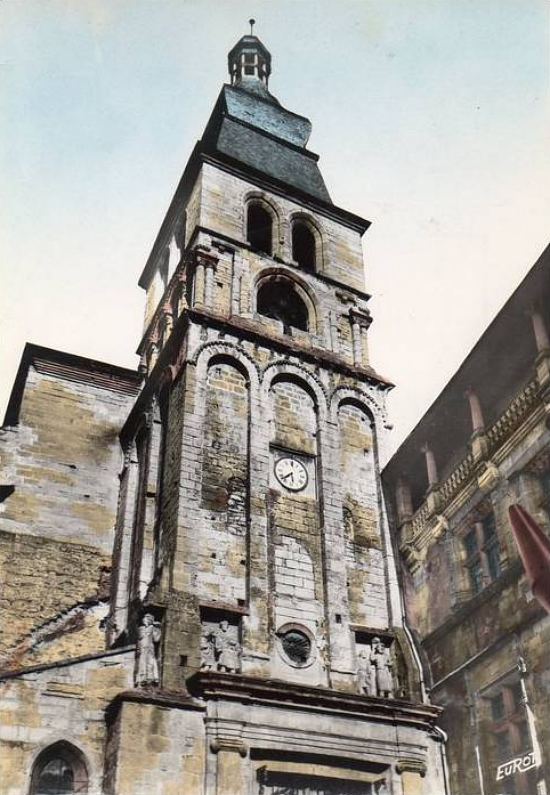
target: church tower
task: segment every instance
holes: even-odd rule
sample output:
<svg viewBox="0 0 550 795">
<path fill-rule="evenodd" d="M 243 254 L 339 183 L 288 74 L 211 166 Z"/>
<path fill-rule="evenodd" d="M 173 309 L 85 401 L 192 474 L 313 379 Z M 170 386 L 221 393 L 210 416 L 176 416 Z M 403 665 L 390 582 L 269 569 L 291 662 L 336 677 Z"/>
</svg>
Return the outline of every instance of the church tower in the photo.
<svg viewBox="0 0 550 795">
<path fill-rule="evenodd" d="M 379 478 L 379 458 L 386 431 L 385 396 L 392 385 L 373 368 L 368 355 L 369 297 L 365 292 L 361 240 L 370 223 L 332 203 L 314 153 L 307 148 L 310 120 L 284 108 L 270 92 L 271 54 L 251 30 L 228 54 L 230 82 L 223 86 L 208 123 L 189 160 L 139 282 L 147 293 L 143 337 L 139 346 L 143 386 L 121 433 L 125 459 L 121 479 L 108 636 L 111 649 L 136 644 L 135 688 L 118 694 L 108 713 L 106 790 L 122 795 L 150 792 L 218 795 L 296 793 L 435 795 L 444 792 L 440 736 L 435 728 L 438 711 L 427 703 L 419 661 L 405 628 Z"/>
</svg>

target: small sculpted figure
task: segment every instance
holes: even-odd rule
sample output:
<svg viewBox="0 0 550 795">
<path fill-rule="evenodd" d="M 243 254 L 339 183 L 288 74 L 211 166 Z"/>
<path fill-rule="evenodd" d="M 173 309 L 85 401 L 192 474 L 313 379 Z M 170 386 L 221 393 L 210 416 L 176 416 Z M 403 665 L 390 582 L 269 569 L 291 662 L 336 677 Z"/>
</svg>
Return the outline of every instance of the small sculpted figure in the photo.
<svg viewBox="0 0 550 795">
<path fill-rule="evenodd" d="M 358 651 L 357 658 L 357 674 L 360 691 L 366 695 L 373 696 L 377 695 L 373 668 L 371 660 L 371 648 L 367 646 Z"/>
<path fill-rule="evenodd" d="M 136 686 L 158 685 L 159 681 L 159 672 L 156 654 L 156 646 L 159 642 L 161 637 L 161 627 L 160 622 L 155 621 L 153 614 L 148 613 L 143 616 L 141 628 L 139 628 L 137 648 L 138 662 L 136 676 Z"/>
<path fill-rule="evenodd" d="M 217 666 L 218 670 L 226 672 L 236 672 L 240 666 L 240 646 L 237 640 L 232 637 L 229 628 L 229 622 L 225 619 L 220 622 L 219 628 L 215 635 L 215 649 L 217 656 Z"/>
<path fill-rule="evenodd" d="M 377 695 L 382 697 L 389 698 L 393 698 L 393 684 L 391 672 L 392 664 L 389 652 L 381 638 L 375 637 L 372 642 L 371 662 L 375 669 Z"/>
<path fill-rule="evenodd" d="M 214 645 L 211 634 L 201 636 L 201 670 L 214 670 L 216 667 L 216 657 Z"/>
</svg>

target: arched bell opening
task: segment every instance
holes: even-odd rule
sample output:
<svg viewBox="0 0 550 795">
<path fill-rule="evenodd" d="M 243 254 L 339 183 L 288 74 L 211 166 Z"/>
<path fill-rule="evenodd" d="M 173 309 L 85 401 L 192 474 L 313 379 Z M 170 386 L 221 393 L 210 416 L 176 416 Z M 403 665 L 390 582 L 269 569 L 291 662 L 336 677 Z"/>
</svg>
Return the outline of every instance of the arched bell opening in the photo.
<svg viewBox="0 0 550 795">
<path fill-rule="evenodd" d="M 267 254 L 271 256 L 273 251 L 273 218 L 267 209 L 258 202 L 252 202 L 248 205 L 247 212 L 247 239 L 252 249 Z"/>
<path fill-rule="evenodd" d="M 314 233 L 306 223 L 298 220 L 293 223 L 292 228 L 292 258 L 303 270 L 315 272 L 317 263 L 317 245 Z"/>
<path fill-rule="evenodd" d="M 310 328 L 311 322 L 308 307 L 291 280 L 283 277 L 273 277 L 261 283 L 257 291 L 256 310 L 260 315 L 277 320 L 281 322 L 285 333 L 290 333 L 292 328 L 308 332 Z"/>
</svg>

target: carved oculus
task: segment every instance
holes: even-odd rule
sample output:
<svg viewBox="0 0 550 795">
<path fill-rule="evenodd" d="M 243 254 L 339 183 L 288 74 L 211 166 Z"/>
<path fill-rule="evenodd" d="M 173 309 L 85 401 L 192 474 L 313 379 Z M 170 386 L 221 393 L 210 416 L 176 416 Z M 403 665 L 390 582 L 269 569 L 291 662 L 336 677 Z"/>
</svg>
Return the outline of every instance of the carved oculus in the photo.
<svg viewBox="0 0 550 795">
<path fill-rule="evenodd" d="M 311 655 L 312 647 L 311 641 L 306 634 L 298 630 L 293 629 L 282 635 L 281 640 L 283 648 L 288 657 L 297 665 L 304 665 L 309 659 Z"/>
</svg>

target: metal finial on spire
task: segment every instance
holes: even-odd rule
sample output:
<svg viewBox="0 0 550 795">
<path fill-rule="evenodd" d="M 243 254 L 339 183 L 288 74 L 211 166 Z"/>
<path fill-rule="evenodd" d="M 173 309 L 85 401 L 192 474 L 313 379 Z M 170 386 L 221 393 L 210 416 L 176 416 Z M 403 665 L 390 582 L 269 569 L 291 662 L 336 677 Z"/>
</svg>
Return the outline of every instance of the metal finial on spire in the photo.
<svg viewBox="0 0 550 795">
<path fill-rule="evenodd" d="M 256 22 L 256 20 L 252 18 L 248 20 L 251 28 L 250 34 L 252 37 L 253 33 L 253 28 Z"/>
</svg>

